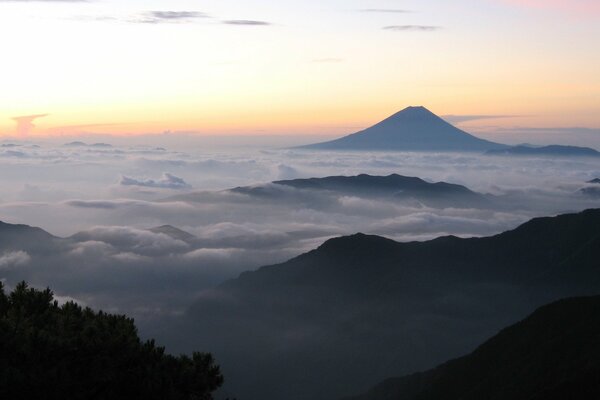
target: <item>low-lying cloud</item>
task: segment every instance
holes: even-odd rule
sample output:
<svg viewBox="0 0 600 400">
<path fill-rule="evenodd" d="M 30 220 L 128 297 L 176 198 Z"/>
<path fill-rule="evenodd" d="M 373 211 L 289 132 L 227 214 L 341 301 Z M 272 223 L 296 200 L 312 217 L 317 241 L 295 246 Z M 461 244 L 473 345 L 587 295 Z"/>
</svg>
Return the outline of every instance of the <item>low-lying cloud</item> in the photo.
<svg viewBox="0 0 600 400">
<path fill-rule="evenodd" d="M 478 154 L 355 152 L 309 152 L 277 148 L 207 149 L 204 138 L 166 137 L 136 144 L 125 139 L 95 137 L 75 140 L 87 143 L 109 143 L 113 146 L 64 146 L 65 138 L 58 143 L 19 141 L 1 142 L 0 159 L 2 193 L 0 201 L 0 221 L 38 226 L 62 238 L 56 241 L 22 240 L 0 242 L 1 275 L 11 286 L 23 278 L 40 287 L 50 286 L 61 296 L 74 298 L 91 306 L 122 312 L 144 319 L 181 312 L 205 289 L 260 266 L 281 262 L 315 248 L 329 238 L 359 232 L 382 235 L 399 240 L 426 240 L 442 235 L 473 236 L 490 235 L 513 228 L 533 217 L 598 207 L 598 200 L 579 191 L 592 179 L 600 177 L 600 160 L 582 159 L 490 157 Z M 379 175 L 398 174 L 465 185 L 476 192 L 492 194 L 496 200 L 490 208 L 429 207 L 415 200 L 301 189 L 268 183 L 275 180 L 357 174 Z M 2 155 L 2 151 L 20 152 L 19 156 Z"/>
<path fill-rule="evenodd" d="M 21 266 L 27 264 L 32 259 L 27 252 L 21 251 L 9 251 L 0 255 L 0 270 Z"/>
<path fill-rule="evenodd" d="M 124 176 L 121 177 L 119 184 L 123 186 L 136 186 L 153 188 L 168 189 L 173 189 L 178 190 L 191 188 L 191 185 L 187 184 L 183 179 L 168 173 L 164 173 L 162 177 L 158 180 L 150 179 L 138 179 L 130 177 Z"/>
</svg>

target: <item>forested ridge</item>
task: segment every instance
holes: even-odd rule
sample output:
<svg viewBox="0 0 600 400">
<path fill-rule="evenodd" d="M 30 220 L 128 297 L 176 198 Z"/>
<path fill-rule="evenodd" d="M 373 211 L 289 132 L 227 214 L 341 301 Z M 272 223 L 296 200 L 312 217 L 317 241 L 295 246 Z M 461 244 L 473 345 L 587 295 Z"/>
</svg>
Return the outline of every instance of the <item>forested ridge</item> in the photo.
<svg viewBox="0 0 600 400">
<path fill-rule="evenodd" d="M 123 315 L 115 315 L 82 307 L 74 302 L 59 305 L 50 289 L 42 290 L 31 288 L 23 281 L 10 293 L 6 293 L 0 281 L 0 399 L 113 399 L 210 400 L 213 392 L 223 383 L 223 377 L 211 354 L 196 352 L 190 357 L 185 355 L 173 356 L 168 354 L 152 340 L 144 341 L 140 339 L 134 320 Z"/>
</svg>

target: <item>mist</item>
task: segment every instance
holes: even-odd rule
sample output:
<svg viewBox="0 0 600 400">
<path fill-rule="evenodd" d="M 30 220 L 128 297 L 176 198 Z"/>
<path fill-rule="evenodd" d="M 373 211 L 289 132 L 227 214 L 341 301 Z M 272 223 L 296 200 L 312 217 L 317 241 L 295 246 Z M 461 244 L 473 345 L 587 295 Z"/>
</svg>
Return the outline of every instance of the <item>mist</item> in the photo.
<svg viewBox="0 0 600 400">
<path fill-rule="evenodd" d="M 265 145 L 265 137 L 257 138 L 254 146 L 201 137 L 163 135 L 144 145 L 131 139 L 86 138 L 82 140 L 4 141 L 0 150 L 1 186 L 0 221 L 37 226 L 64 240 L 50 249 L 28 249 L 27 243 L 0 250 L 2 278 L 11 286 L 23 278 L 35 285 L 50 286 L 60 295 L 72 297 L 87 304 L 146 318 L 182 313 L 203 290 L 260 266 L 281 262 L 315 248 L 329 238 L 362 232 L 404 241 L 425 240 L 446 235 L 465 237 L 492 235 L 515 227 L 531 218 L 598 207 L 599 198 L 582 193 L 589 180 L 600 176 L 600 160 L 589 158 L 507 158 L 468 153 L 310 152 L 290 148 L 300 143 L 297 137 Z M 462 185 L 494 200 L 489 206 L 475 208 L 460 204 L 432 207 L 421 202 L 326 191 L 303 190 L 269 183 L 277 180 L 341 175 L 350 176 L 363 173 L 374 175 L 397 174 Z M 190 234 L 193 240 L 184 240 L 173 233 L 149 230 L 166 224 Z M 239 187 L 260 188 L 268 197 L 259 197 L 233 189 Z"/>
</svg>

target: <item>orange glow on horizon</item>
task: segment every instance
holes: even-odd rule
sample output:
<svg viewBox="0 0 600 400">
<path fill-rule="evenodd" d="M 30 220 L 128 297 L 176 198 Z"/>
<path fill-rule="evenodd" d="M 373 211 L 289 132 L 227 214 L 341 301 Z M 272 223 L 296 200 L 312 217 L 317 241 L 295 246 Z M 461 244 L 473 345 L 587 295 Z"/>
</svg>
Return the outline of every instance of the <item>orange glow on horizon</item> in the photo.
<svg viewBox="0 0 600 400">
<path fill-rule="evenodd" d="M 262 112 L 210 115 L 205 117 L 186 115 L 178 116 L 172 120 L 142 122 L 138 121 L 112 122 L 108 119 L 88 119 L 93 123 L 82 123 L 78 120 L 63 120 L 54 115 L 38 118 L 28 135 L 24 136 L 17 133 L 15 123 L 10 121 L 0 126 L 0 136 L 7 138 L 28 138 L 55 136 L 74 136 L 86 134 L 129 135 L 162 134 L 166 132 L 175 133 L 189 133 L 203 135 L 279 135 L 294 134 L 317 135 L 323 134 L 340 135 L 356 132 L 380 121 L 405 107 L 422 103 L 408 103 L 398 107 L 366 108 L 357 106 L 336 110 L 315 110 L 302 112 L 282 111 L 276 113 Z M 515 107 L 505 107 L 499 113 L 490 108 L 461 110 L 453 107 L 439 108 L 424 105 L 433 112 L 441 116 L 483 115 L 487 117 L 453 124 L 467 131 L 473 132 L 498 128 L 524 127 L 539 128 L 553 127 L 558 128 L 577 127 L 600 128 L 597 117 L 586 117 L 586 111 L 572 107 L 566 110 L 561 108 L 562 104 L 558 104 L 554 109 L 529 109 L 526 114 Z"/>
<path fill-rule="evenodd" d="M 317 1 L 263 10 L 272 25 L 259 27 L 231 27 L 208 19 L 195 23 L 131 24 L 131 16 L 140 12 L 138 4 L 108 0 L 104 2 L 0 2 L 0 36 L 16 39 L 4 41 L 3 53 L 8 57 L 0 72 L 0 137 L 92 134 L 133 135 L 172 132 L 195 132 L 201 134 L 347 134 L 371 125 L 409 105 L 423 105 L 438 115 L 499 115 L 504 117 L 460 124 L 468 130 L 515 126 L 600 128 L 600 54 L 597 50 L 600 24 L 589 18 L 566 22 L 558 12 L 598 11 L 593 0 L 562 1 L 508 0 L 437 2 L 427 1 L 409 2 L 418 13 L 363 13 L 335 8 L 325 10 Z M 400 23 L 436 26 L 441 29 L 417 31 L 389 31 L 381 27 Z M 42 115 L 28 125 L 25 120 L 17 132 L 14 117 Z M 231 11 L 226 4 L 214 4 L 211 15 L 228 15 Z M 236 5 L 250 12 L 255 8 L 250 2 Z"/>
</svg>

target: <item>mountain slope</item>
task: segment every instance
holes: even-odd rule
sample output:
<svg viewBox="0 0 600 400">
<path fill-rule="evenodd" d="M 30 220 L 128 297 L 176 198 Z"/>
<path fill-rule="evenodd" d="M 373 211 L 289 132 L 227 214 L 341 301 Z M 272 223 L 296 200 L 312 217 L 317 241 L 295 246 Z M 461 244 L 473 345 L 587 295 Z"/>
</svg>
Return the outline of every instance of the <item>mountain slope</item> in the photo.
<svg viewBox="0 0 600 400">
<path fill-rule="evenodd" d="M 364 198 L 382 198 L 402 200 L 415 200 L 429 206 L 436 207 L 456 207 L 461 208 L 488 205 L 489 199 L 484 195 L 474 192 L 463 186 L 444 182 L 430 183 L 416 177 L 409 177 L 393 174 L 386 176 L 375 176 L 364 174 L 354 176 L 332 176 L 320 178 L 313 178 L 275 181 L 269 186 L 252 186 L 233 188 L 232 192 L 273 199 L 284 197 L 284 200 L 289 201 L 289 197 L 299 198 L 296 193 L 288 193 L 288 191 L 277 191 L 276 188 L 281 186 L 293 188 L 302 191 L 320 193 L 328 193 L 339 196 L 354 196 Z"/>
<path fill-rule="evenodd" d="M 425 108 L 420 107 L 409 107 L 366 129 L 356 133 L 331 141 L 300 147 L 305 149 L 328 150 L 367 150 L 390 151 L 483 151 L 502 148 L 506 146 L 475 137 L 455 127 L 434 114 Z"/>
<path fill-rule="evenodd" d="M 356 176 L 333 176 L 321 178 L 315 178 L 273 181 L 274 184 L 289 186 L 300 189 L 325 190 L 335 191 L 347 194 L 352 194 L 361 193 L 369 195 L 376 193 L 399 195 L 403 193 L 411 193 L 429 195 L 451 196 L 456 195 L 473 195 L 474 193 L 465 187 L 460 185 L 451 184 L 443 182 L 429 183 L 417 177 L 409 177 L 393 174 L 386 176 L 373 176 L 365 174 L 361 174 Z"/>
<path fill-rule="evenodd" d="M 600 152 L 588 147 L 567 146 L 559 145 L 550 145 L 541 147 L 519 146 L 510 147 L 502 149 L 495 149 L 489 150 L 485 153 L 489 155 L 536 156 L 558 156 L 569 157 L 573 156 L 582 157 L 596 157 L 600 156 Z"/>
<path fill-rule="evenodd" d="M 403 377 L 388 379 L 363 395 L 350 398 L 346 400 L 474 400 L 484 399 L 541 400 L 583 399 L 600 398 L 600 296 L 562 300 L 540 308 L 524 320 L 505 329 L 467 356 L 450 361 L 432 370 Z"/>
<path fill-rule="evenodd" d="M 360 234 L 329 240 L 317 249 L 286 262 L 243 274 L 238 278 L 202 294 L 187 316 L 194 334 L 191 345 L 203 344 L 218 356 L 229 379 L 226 385 L 231 394 L 248 399 L 319 399 L 340 397 L 365 390 L 373 383 L 392 375 L 399 375 L 426 368 L 466 352 L 504 326 L 522 317 L 534 307 L 566 296 L 596 294 L 600 289 L 600 210 L 589 210 L 582 213 L 535 219 L 509 232 L 486 238 L 462 239 L 450 236 L 424 242 L 399 243 L 385 238 Z"/>
<path fill-rule="evenodd" d="M 585 187 L 579 190 L 579 192 L 587 196 L 594 197 L 600 197 L 600 187 L 596 185 L 600 184 L 600 178 L 596 178 L 592 180 L 591 180 L 586 183 L 591 184 L 591 186 Z"/>
<path fill-rule="evenodd" d="M 54 236 L 40 228 L 19 224 L 9 224 L 0 221 L 0 250 L 6 250 L 45 251 L 54 248 L 62 239 Z"/>
<path fill-rule="evenodd" d="M 412 205 L 416 202 L 433 208 L 484 208 L 493 206 L 498 207 L 493 196 L 475 192 L 462 185 L 440 182 L 431 183 L 419 178 L 393 174 L 386 176 L 379 176 L 364 174 L 353 176 L 331 176 L 319 178 L 296 179 L 275 181 L 270 183 L 238 187 L 219 192 L 200 192 L 183 194 L 163 199 L 168 201 L 202 202 L 217 195 L 228 194 L 241 194 L 247 196 L 263 203 L 267 201 L 288 206 L 315 208 L 331 207 L 331 212 L 335 212 L 339 205 L 338 199 L 343 196 L 351 196 L 360 198 L 408 202 Z M 240 201 L 238 197 L 228 199 L 232 201 Z M 228 200 L 222 196 L 221 202 Z"/>
<path fill-rule="evenodd" d="M 198 238 L 190 233 L 170 225 L 163 225 L 149 229 L 150 232 L 164 234 L 174 239 L 182 241 L 186 243 L 192 244 L 198 242 Z"/>
</svg>

